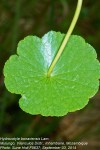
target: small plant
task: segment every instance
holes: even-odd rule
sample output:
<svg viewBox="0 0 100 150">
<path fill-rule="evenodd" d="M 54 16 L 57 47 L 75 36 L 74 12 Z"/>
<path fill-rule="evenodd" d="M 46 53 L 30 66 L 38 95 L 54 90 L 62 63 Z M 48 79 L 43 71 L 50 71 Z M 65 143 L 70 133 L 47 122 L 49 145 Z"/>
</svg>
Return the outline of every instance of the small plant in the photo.
<svg viewBox="0 0 100 150">
<path fill-rule="evenodd" d="M 17 55 L 12 55 L 9 59 L 5 64 L 4 71 L 5 80 L 5 84 L 8 90 L 12 93 L 21 94 L 21 99 L 19 100 L 19 104 L 22 110 L 30 114 L 40 114 L 44 116 L 61 116 L 65 115 L 69 112 L 71 112 L 82 109 L 88 102 L 89 98 L 91 97 L 98 91 L 100 74 L 100 64 L 98 60 L 97 61 L 97 56 L 95 51 L 93 47 L 86 43 L 82 37 L 75 35 L 71 35 L 72 32 L 78 19 L 82 4 L 82 0 L 78 0 L 77 8 L 73 19 L 70 27 L 66 35 L 59 32 L 51 31 L 44 35 L 41 39 L 35 36 L 28 36 L 23 40 L 19 42 L 17 50 Z"/>
</svg>

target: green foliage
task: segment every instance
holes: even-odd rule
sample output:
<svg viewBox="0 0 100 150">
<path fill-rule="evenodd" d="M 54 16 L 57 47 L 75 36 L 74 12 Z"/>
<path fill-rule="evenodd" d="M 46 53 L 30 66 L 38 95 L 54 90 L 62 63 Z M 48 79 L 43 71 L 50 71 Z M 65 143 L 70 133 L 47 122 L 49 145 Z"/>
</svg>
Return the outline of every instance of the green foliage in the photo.
<svg viewBox="0 0 100 150">
<path fill-rule="evenodd" d="M 47 72 L 51 63 L 55 56 L 62 42 L 65 35 L 58 32 L 51 31 L 44 35 L 41 39 L 35 36 L 28 36 L 23 40 L 19 42 L 17 50 L 17 55 L 12 55 L 6 63 L 4 68 L 5 84 L 8 90 L 12 93 L 21 94 L 21 99 L 19 100 L 19 104 L 22 110 L 30 114 L 40 114 L 44 116 L 62 116 L 70 112 L 81 109 L 87 104 L 90 97 L 91 97 L 98 91 L 99 83 L 98 79 L 100 78 L 100 64 L 97 59 L 96 51 L 90 45 L 86 43 L 84 39 L 79 36 L 73 35 L 70 38 L 66 46 L 62 55 L 61 56 L 52 72 L 51 76 L 47 78 Z"/>
</svg>

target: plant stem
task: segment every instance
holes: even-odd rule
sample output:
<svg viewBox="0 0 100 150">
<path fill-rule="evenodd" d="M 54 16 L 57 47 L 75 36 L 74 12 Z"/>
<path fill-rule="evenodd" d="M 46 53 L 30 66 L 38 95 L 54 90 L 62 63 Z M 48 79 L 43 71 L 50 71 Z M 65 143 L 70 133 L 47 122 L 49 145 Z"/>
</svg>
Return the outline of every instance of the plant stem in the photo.
<svg viewBox="0 0 100 150">
<path fill-rule="evenodd" d="M 79 17 L 80 11 L 81 11 L 82 3 L 83 0 L 78 0 L 78 1 L 75 13 L 72 21 L 67 33 L 66 34 L 66 35 L 59 49 L 57 54 L 51 64 L 47 73 L 47 77 L 50 77 L 51 73 L 54 68 L 56 64 L 64 49 L 66 45 L 73 30 L 76 24 Z"/>
</svg>

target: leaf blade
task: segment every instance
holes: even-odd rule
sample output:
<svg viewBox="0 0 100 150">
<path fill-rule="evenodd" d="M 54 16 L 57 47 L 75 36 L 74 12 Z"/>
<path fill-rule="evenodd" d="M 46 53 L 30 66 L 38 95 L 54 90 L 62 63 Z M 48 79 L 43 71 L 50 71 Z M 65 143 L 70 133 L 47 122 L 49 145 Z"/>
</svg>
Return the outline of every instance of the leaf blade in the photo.
<svg viewBox="0 0 100 150">
<path fill-rule="evenodd" d="M 65 35 L 58 32 L 51 31 L 44 35 L 42 39 L 34 36 L 28 36 L 18 44 L 17 53 L 18 55 L 11 56 L 9 60 L 6 63 L 4 68 L 5 84 L 7 88 L 10 92 L 23 95 L 21 96 L 23 97 L 19 100 L 19 104 L 22 110 L 28 113 L 33 114 L 40 114 L 46 116 L 63 116 L 69 112 L 81 109 L 88 103 L 90 97 L 91 97 L 97 92 L 99 87 L 100 69 L 100 64 L 97 59 L 97 55 L 93 47 L 86 43 L 82 37 L 74 35 L 71 36 L 65 48 L 52 73 L 50 78 L 47 77 L 47 73 L 48 69 L 58 50 Z"/>
</svg>

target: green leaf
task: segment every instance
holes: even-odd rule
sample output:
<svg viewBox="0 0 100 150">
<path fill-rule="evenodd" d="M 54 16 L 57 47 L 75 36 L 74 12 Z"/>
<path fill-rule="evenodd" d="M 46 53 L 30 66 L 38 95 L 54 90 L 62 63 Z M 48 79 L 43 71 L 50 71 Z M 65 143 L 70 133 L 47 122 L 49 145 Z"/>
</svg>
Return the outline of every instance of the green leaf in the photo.
<svg viewBox="0 0 100 150">
<path fill-rule="evenodd" d="M 17 55 L 12 55 L 6 63 L 4 68 L 5 84 L 8 90 L 13 93 L 21 94 L 21 99 L 19 100 L 19 104 L 22 110 L 30 114 L 40 114 L 44 116 L 61 116 L 65 115 L 69 112 L 75 111 L 83 108 L 87 104 L 90 97 L 91 97 L 98 91 L 100 74 L 100 62 L 96 59 L 97 57 L 96 53 L 93 47 L 86 43 L 82 37 L 74 35 L 71 36 L 65 48 L 63 53 L 54 68 L 50 77 L 47 77 L 47 72 L 51 63 L 55 56 L 62 42 L 65 35 L 58 32 L 51 31 L 44 35 L 41 39 L 35 36 L 28 36 L 23 40 L 19 42 L 17 50 Z"/>
</svg>

